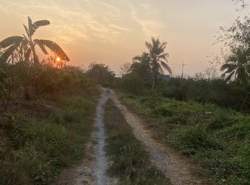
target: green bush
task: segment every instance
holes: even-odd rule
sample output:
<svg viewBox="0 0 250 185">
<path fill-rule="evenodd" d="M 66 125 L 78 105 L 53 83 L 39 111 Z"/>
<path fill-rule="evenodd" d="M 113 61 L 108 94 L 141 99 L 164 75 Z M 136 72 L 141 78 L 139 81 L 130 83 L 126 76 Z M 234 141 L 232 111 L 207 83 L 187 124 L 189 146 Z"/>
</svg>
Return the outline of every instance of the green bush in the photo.
<svg viewBox="0 0 250 185">
<path fill-rule="evenodd" d="M 216 139 L 211 136 L 204 130 L 198 126 L 190 126 L 188 127 L 183 127 L 179 129 L 176 129 L 169 137 L 169 142 L 178 148 L 185 154 L 190 155 L 194 155 L 200 151 L 210 149 L 218 150 L 216 149 L 222 149 L 222 147 Z"/>
<path fill-rule="evenodd" d="M 150 91 L 151 95 L 146 93 L 145 95 L 139 96 L 133 96 L 133 98 L 124 94 L 121 96 L 122 102 L 139 114 L 146 118 L 150 118 L 151 121 L 146 123 L 156 134 L 156 138 L 162 138 L 162 142 L 170 143 L 180 150 L 184 154 L 194 158 L 203 167 L 205 176 L 216 180 L 218 184 L 237 184 L 244 185 L 249 184 L 250 179 L 249 172 L 250 147 L 249 143 L 250 139 L 250 116 L 230 109 L 224 109 L 210 103 L 198 103 L 194 101 L 178 101 L 173 99 L 165 98 L 158 93 Z M 155 94 L 159 94 L 156 98 Z"/>
<path fill-rule="evenodd" d="M 133 94 L 134 95 L 138 95 L 143 93 L 143 84 L 140 77 L 138 75 L 134 74 L 128 74 L 126 75 L 120 79 L 117 79 L 115 83 L 115 87 L 127 93 Z"/>
<path fill-rule="evenodd" d="M 44 108 L 47 110 L 42 110 L 47 115 L 39 114 L 39 117 L 30 117 L 24 114 L 17 114 L 9 113 L 4 115 L 0 120 L 0 184 L 12 184 L 19 185 L 23 184 L 27 185 L 38 184 L 36 185 L 48 184 L 56 178 L 62 167 L 71 165 L 84 156 L 84 147 L 90 136 L 93 127 L 92 120 L 95 110 L 94 103 L 79 96 L 74 97 L 63 97 L 57 106 L 51 106 Z M 58 124 L 57 119 L 60 120 L 62 124 Z M 67 114 L 68 112 L 70 115 L 68 119 Z"/>
</svg>

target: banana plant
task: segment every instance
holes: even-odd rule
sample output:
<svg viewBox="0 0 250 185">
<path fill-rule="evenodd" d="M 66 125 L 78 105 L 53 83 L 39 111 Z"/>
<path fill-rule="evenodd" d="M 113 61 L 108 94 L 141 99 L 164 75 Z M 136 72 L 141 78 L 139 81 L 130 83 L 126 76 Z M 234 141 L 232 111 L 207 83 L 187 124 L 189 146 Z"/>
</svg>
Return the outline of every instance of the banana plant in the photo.
<svg viewBox="0 0 250 185">
<path fill-rule="evenodd" d="M 55 53 L 60 59 L 65 61 L 69 61 L 69 58 L 61 48 L 61 47 L 54 42 L 49 40 L 39 39 L 33 39 L 32 37 L 37 29 L 40 27 L 49 25 L 51 23 L 47 20 L 40 20 L 33 23 L 30 17 L 28 17 L 28 26 L 24 25 L 23 24 L 26 34 L 27 35 L 17 36 L 12 36 L 5 39 L 0 42 L 0 50 L 3 50 L 3 54 L 0 57 L 0 62 L 5 61 L 12 60 L 11 57 L 16 52 L 23 54 L 24 58 L 25 62 L 26 61 L 33 57 L 33 61 L 35 65 L 39 63 L 39 59 L 37 55 L 35 50 L 36 46 L 39 46 L 41 50 L 45 55 L 49 54 L 47 50 L 48 49 Z"/>
</svg>

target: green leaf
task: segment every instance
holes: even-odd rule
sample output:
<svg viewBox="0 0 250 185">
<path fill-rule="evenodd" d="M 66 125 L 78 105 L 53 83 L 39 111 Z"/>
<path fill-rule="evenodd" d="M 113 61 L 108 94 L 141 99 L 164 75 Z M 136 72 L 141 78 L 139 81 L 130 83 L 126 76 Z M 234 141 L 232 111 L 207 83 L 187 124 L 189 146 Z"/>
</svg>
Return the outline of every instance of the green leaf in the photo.
<svg viewBox="0 0 250 185">
<path fill-rule="evenodd" d="M 61 49 L 59 45 L 58 46 L 55 42 L 48 40 L 36 39 L 35 38 L 34 43 L 39 45 L 39 46 L 43 45 L 41 46 L 49 48 L 52 52 L 53 52 L 57 54 L 61 59 L 61 60 L 70 61 L 70 60 L 63 50 Z"/>
<path fill-rule="evenodd" d="M 4 48 L 8 47 L 12 45 L 20 44 L 23 40 L 24 38 L 20 36 L 13 36 L 9 37 L 5 39 L 0 42 L 0 48 Z"/>
<path fill-rule="evenodd" d="M 161 66 L 162 66 L 171 74 L 172 74 L 172 70 L 167 63 L 166 63 L 162 61 L 161 62 Z"/>
<path fill-rule="evenodd" d="M 35 30 L 33 26 L 33 25 L 32 21 L 30 17 L 28 17 L 28 24 L 29 32 L 29 36 L 32 36 L 34 34 Z"/>
<path fill-rule="evenodd" d="M 0 60 L 1 62 L 2 60 L 6 62 L 7 60 L 11 55 L 19 46 L 19 44 L 15 44 L 9 47 L 9 48 L 5 50 L 3 54 L 1 55 Z"/>
<path fill-rule="evenodd" d="M 42 26 L 45 26 L 50 24 L 50 21 L 46 20 L 39 20 L 41 21 L 37 21 L 33 23 L 33 28 L 36 29 Z"/>
<path fill-rule="evenodd" d="M 38 29 L 39 27 L 48 25 L 51 23 L 47 20 L 40 20 L 33 23 L 32 22 L 31 18 L 29 17 L 28 16 L 29 31 L 31 37 L 35 32 L 37 28 Z"/>
<path fill-rule="evenodd" d="M 30 35 L 29 31 L 26 25 L 23 24 L 24 27 L 27 35 L 28 37 Z"/>
<path fill-rule="evenodd" d="M 233 72 L 229 74 L 225 80 L 227 81 L 231 80 L 233 76 L 235 73 L 235 71 L 233 71 Z"/>
<path fill-rule="evenodd" d="M 47 55 L 48 53 L 43 43 L 41 42 L 36 42 L 36 43 L 41 49 L 44 54 Z"/>
</svg>

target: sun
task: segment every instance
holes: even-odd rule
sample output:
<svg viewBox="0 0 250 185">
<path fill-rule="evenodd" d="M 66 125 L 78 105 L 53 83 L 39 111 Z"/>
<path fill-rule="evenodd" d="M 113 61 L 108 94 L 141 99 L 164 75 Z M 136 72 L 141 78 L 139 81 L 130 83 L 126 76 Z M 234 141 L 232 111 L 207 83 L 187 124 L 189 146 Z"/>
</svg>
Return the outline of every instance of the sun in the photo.
<svg viewBox="0 0 250 185">
<path fill-rule="evenodd" d="M 60 57 L 57 57 L 56 60 L 58 62 L 62 61 L 61 60 Z"/>
</svg>

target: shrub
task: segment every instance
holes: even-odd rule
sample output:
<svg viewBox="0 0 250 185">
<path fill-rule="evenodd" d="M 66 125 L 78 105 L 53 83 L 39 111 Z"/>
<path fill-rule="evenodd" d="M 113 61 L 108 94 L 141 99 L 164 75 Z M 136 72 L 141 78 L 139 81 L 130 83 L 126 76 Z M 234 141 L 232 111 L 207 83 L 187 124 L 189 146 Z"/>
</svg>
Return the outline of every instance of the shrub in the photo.
<svg viewBox="0 0 250 185">
<path fill-rule="evenodd" d="M 126 75 L 120 79 L 117 79 L 115 83 L 115 87 L 127 93 L 133 94 L 134 95 L 138 95 L 143 93 L 143 84 L 141 79 L 138 75 L 134 74 L 128 74 Z"/>
<path fill-rule="evenodd" d="M 183 127 L 179 129 L 176 129 L 169 137 L 169 142 L 181 150 L 184 154 L 189 155 L 194 155 L 200 151 L 201 150 L 213 149 L 217 150 L 218 149 L 222 149 L 222 146 L 213 137 L 206 133 L 206 131 L 198 126 L 190 126 L 188 127 Z"/>
</svg>

